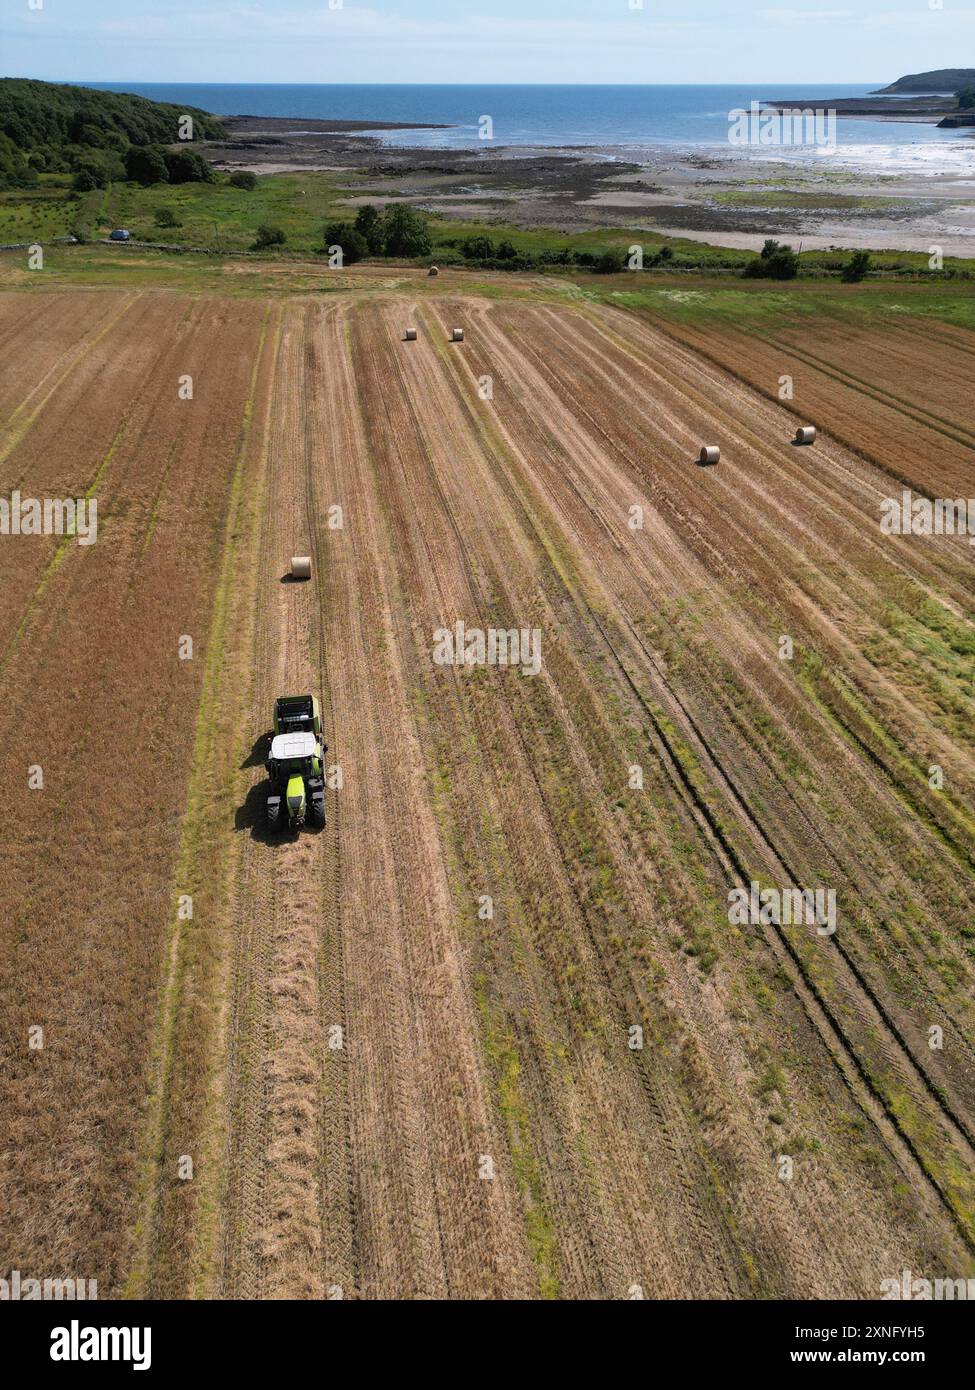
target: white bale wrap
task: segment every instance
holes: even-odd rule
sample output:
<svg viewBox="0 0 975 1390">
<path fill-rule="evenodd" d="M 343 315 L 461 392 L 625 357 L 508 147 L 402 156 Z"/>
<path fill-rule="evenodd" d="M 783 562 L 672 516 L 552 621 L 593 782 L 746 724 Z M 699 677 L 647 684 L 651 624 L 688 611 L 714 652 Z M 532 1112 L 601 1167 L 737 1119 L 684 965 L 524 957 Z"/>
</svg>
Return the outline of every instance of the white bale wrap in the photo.
<svg viewBox="0 0 975 1390">
<path fill-rule="evenodd" d="M 464 330 L 461 328 L 455 328 L 452 332 L 452 342 L 464 342 Z"/>
<path fill-rule="evenodd" d="M 311 556 L 293 556 L 291 563 L 291 570 L 292 578 L 296 580 L 301 579 L 306 580 L 311 578 Z"/>
<path fill-rule="evenodd" d="M 717 464 L 720 459 L 720 447 L 716 445 L 708 445 L 702 447 L 700 452 L 699 461 L 702 464 Z"/>
<path fill-rule="evenodd" d="M 417 329 L 405 329 L 405 341 L 417 341 Z"/>
<path fill-rule="evenodd" d="M 815 442 L 816 438 L 816 428 L 812 426 L 801 426 L 797 430 L 794 443 L 799 444 L 811 444 Z"/>
</svg>

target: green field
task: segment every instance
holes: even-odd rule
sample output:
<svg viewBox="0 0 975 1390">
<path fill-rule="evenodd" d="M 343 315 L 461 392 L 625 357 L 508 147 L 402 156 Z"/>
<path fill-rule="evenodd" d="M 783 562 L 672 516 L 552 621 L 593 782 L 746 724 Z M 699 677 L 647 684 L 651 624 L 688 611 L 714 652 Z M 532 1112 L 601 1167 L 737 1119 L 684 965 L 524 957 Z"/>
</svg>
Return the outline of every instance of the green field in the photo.
<svg viewBox="0 0 975 1390">
<path fill-rule="evenodd" d="M 158 184 L 147 188 L 135 183 L 119 183 L 87 193 L 73 194 L 67 174 L 43 174 L 35 188 L 0 191 L 0 243 L 46 242 L 80 231 L 92 239 L 104 238 L 113 227 L 126 227 L 136 240 L 203 249 L 227 256 L 250 252 L 261 224 L 278 226 L 287 238 L 284 247 L 262 254 L 279 260 L 323 254 L 323 227 L 328 221 L 354 219 L 355 209 L 342 205 L 345 198 L 370 191 L 367 175 L 345 170 L 335 175 L 321 172 L 264 175 L 252 191 L 237 189 L 222 174 L 215 183 Z M 619 227 L 569 234 L 546 228 L 528 230 L 502 223 L 477 223 L 430 215 L 434 259 L 448 265 L 463 261 L 460 246 L 477 234 L 510 241 L 520 255 L 572 251 L 600 252 L 640 244 L 648 259 L 660 246 L 669 245 L 674 257 L 660 272 L 736 274 L 755 254 L 661 235 L 642 229 Z M 882 275 L 932 278 L 924 253 L 872 252 L 873 271 Z M 803 276 L 836 275 L 849 258 L 849 252 L 804 252 L 801 261 Z M 952 277 L 967 278 L 974 273 L 966 261 L 948 259 L 944 265 Z M 166 209 L 178 225 L 160 226 L 155 217 Z"/>
<path fill-rule="evenodd" d="M 285 247 L 271 254 L 281 256 L 323 254 L 323 229 L 327 221 L 354 220 L 356 209 L 342 205 L 342 200 L 357 195 L 356 183 L 368 194 L 368 179 L 352 170 L 337 176 L 322 173 L 262 175 L 251 192 L 232 187 L 224 176 L 215 183 L 159 184 L 149 187 L 127 182 L 79 195 L 73 195 L 67 175 L 43 175 L 36 189 L 0 191 L 0 241 L 7 243 L 65 237 L 80 227 L 94 238 L 103 237 L 114 227 L 126 227 L 136 240 L 203 248 L 226 253 L 249 252 L 261 224 L 279 226 L 286 235 Z M 628 247 L 637 240 L 649 249 L 665 244 L 665 239 L 646 232 L 623 228 L 572 235 L 548 229 L 525 230 L 503 224 L 456 221 L 430 215 L 435 254 L 449 261 L 451 250 L 466 239 L 480 234 L 510 240 L 519 252 L 532 253 L 565 249 L 599 251 L 617 246 Z M 739 266 L 748 254 L 671 239 L 669 244 L 704 264 Z M 172 212 L 180 225 L 160 228 L 155 215 L 164 209 Z"/>
</svg>

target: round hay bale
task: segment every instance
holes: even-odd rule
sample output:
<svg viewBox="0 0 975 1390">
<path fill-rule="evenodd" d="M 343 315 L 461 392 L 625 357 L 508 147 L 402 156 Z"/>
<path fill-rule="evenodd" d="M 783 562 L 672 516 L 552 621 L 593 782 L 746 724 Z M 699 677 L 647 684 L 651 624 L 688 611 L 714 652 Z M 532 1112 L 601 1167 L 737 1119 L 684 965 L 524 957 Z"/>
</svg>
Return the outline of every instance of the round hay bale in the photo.
<svg viewBox="0 0 975 1390">
<path fill-rule="evenodd" d="M 699 461 L 702 464 L 717 464 L 720 459 L 720 447 L 716 445 L 708 445 L 702 447 L 700 452 Z"/>
<path fill-rule="evenodd" d="M 438 266 L 431 266 L 428 273 L 430 277 L 435 277 L 439 276 L 440 272 Z"/>
<path fill-rule="evenodd" d="M 464 329 L 460 328 L 455 328 L 452 332 L 452 341 L 457 342 L 464 342 Z"/>
<path fill-rule="evenodd" d="M 407 329 L 405 332 L 405 341 L 417 341 L 417 329 Z"/>
<path fill-rule="evenodd" d="M 311 578 L 311 556 L 293 556 L 291 563 L 291 574 L 293 579 L 298 580 L 307 580 Z"/>
<path fill-rule="evenodd" d="M 817 432 L 815 427 L 811 426 L 801 426 L 797 430 L 794 443 L 799 444 L 811 444 L 815 442 Z"/>
</svg>

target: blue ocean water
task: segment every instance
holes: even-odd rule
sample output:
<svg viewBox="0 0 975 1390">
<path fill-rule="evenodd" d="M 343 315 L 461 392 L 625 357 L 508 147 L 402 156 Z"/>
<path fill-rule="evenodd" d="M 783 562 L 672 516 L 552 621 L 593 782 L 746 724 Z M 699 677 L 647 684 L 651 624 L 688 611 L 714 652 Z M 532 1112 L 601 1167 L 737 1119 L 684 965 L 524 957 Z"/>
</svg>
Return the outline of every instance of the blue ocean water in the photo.
<svg viewBox="0 0 975 1390">
<path fill-rule="evenodd" d="M 441 130 L 384 132 L 377 135 L 386 145 L 435 148 L 485 148 L 479 136 L 479 118 L 488 114 L 493 120 L 493 146 L 593 146 L 630 151 L 659 149 L 734 152 L 791 157 L 781 150 L 742 151 L 728 144 L 729 111 L 749 108 L 751 102 L 787 98 L 827 104 L 832 98 L 864 96 L 884 84 L 882 80 L 855 85 L 807 84 L 601 86 L 597 85 L 282 85 L 89 83 L 104 89 L 135 92 L 161 101 L 194 105 L 220 115 L 250 115 L 294 118 L 299 130 L 301 118 L 435 123 L 449 127 Z M 934 125 L 842 118 L 836 125 L 841 162 L 880 166 L 960 169 L 975 162 L 975 142 L 962 132 L 938 130 Z M 794 152 L 798 158 L 820 157 L 807 150 Z"/>
</svg>

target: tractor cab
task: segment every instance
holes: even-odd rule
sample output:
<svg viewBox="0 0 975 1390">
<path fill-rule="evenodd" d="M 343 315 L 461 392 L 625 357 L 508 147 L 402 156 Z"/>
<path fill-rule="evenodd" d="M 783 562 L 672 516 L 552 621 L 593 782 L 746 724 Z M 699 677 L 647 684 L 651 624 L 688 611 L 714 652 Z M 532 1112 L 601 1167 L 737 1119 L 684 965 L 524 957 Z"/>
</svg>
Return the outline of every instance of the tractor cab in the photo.
<svg viewBox="0 0 975 1390">
<path fill-rule="evenodd" d="M 300 775 L 312 776 L 321 772 L 323 747 L 320 740 L 311 732 L 279 734 L 272 739 L 268 761 L 269 769 L 271 764 L 283 771 Z"/>
</svg>

